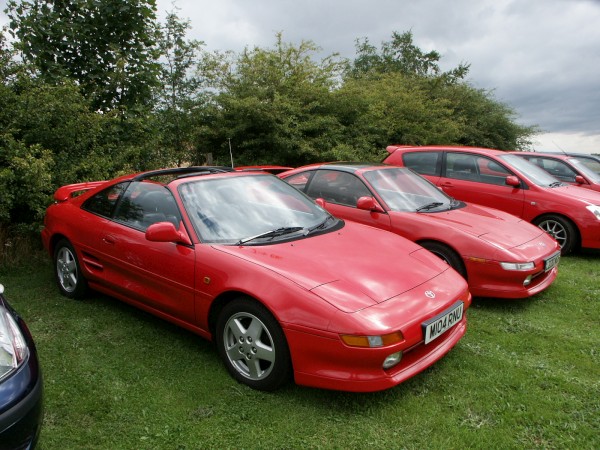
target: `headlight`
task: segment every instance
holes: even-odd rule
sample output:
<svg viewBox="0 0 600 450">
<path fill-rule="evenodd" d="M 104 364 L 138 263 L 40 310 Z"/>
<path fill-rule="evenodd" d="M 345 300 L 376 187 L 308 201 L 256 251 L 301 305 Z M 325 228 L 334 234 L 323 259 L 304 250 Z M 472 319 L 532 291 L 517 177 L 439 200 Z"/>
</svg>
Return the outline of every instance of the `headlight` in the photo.
<svg viewBox="0 0 600 450">
<path fill-rule="evenodd" d="M 594 205 L 589 205 L 585 207 L 596 217 L 596 219 L 600 220 L 600 206 Z"/>
<path fill-rule="evenodd" d="M 0 380 L 20 366 L 23 361 L 27 358 L 29 351 L 25 340 L 15 320 L 5 307 L 0 306 Z"/>
<path fill-rule="evenodd" d="M 518 263 L 500 262 L 501 267 L 505 270 L 514 271 L 524 271 L 531 270 L 535 268 L 535 266 L 534 262 Z"/>
<path fill-rule="evenodd" d="M 341 338 L 346 345 L 357 347 L 363 347 L 370 348 L 387 346 L 401 342 L 404 338 L 401 332 L 396 332 L 390 334 L 373 336 L 353 335 L 341 335 Z"/>
</svg>

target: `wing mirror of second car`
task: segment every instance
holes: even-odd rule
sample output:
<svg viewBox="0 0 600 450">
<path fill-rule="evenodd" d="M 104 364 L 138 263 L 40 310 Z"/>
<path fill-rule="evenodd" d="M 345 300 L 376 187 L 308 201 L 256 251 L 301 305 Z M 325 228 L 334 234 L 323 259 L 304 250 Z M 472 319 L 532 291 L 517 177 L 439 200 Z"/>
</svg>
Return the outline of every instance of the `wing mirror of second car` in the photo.
<svg viewBox="0 0 600 450">
<path fill-rule="evenodd" d="M 149 226 L 146 231 L 145 236 L 147 240 L 154 242 L 173 242 L 187 245 L 191 245 L 192 243 L 186 233 L 177 230 L 173 224 L 169 222 L 159 222 Z"/>
<path fill-rule="evenodd" d="M 506 181 L 505 181 L 507 185 L 512 186 L 517 188 L 521 186 L 520 180 L 515 176 L 514 175 L 510 175 L 506 177 Z"/>
<path fill-rule="evenodd" d="M 575 180 L 576 183 L 581 184 L 586 184 L 586 181 L 584 177 L 580 175 L 576 175 Z"/>
<path fill-rule="evenodd" d="M 374 212 L 384 213 L 385 212 L 381 206 L 378 203 L 375 198 L 367 196 L 363 196 L 358 199 L 356 207 L 359 209 Z"/>
</svg>

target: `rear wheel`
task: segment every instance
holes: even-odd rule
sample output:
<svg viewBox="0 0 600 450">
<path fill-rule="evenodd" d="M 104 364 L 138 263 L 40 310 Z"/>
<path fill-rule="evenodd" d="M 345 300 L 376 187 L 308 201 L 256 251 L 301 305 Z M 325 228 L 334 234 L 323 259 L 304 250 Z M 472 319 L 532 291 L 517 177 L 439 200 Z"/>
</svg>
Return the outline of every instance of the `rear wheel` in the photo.
<svg viewBox="0 0 600 450">
<path fill-rule="evenodd" d="M 578 238 L 577 232 L 575 226 L 567 219 L 557 215 L 548 215 L 536 219 L 533 223 L 539 227 L 544 231 L 557 240 L 561 248 L 561 253 L 565 255 L 572 252 L 575 248 L 577 244 Z"/>
<path fill-rule="evenodd" d="M 283 331 L 277 321 L 267 309 L 252 299 L 246 297 L 242 297 L 228 303 L 222 310 L 217 322 L 216 335 L 216 342 L 219 353 L 229 373 L 238 381 L 255 389 L 267 391 L 275 390 L 288 380 L 291 367 L 289 351 Z"/>
<path fill-rule="evenodd" d="M 87 289 L 87 283 L 81 272 L 80 265 L 75 251 L 71 243 L 67 239 L 62 239 L 56 245 L 54 253 L 54 261 L 55 275 L 57 283 L 62 295 L 71 298 L 81 298 Z"/>
<path fill-rule="evenodd" d="M 456 271 L 464 278 L 466 279 L 467 275 L 465 267 L 462 260 L 458 254 L 453 250 L 447 246 L 438 242 L 421 242 L 420 245 L 431 252 L 437 256 L 449 265 Z"/>
</svg>

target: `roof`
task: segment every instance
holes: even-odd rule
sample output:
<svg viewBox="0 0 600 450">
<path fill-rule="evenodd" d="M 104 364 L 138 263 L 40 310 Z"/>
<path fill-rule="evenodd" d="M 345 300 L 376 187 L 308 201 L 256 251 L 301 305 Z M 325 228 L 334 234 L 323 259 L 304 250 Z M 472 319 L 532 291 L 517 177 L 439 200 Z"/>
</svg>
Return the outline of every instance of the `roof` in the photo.
<svg viewBox="0 0 600 450">
<path fill-rule="evenodd" d="M 495 155 L 509 153 L 506 151 L 481 147 L 475 147 L 452 145 L 435 145 L 421 146 L 399 145 L 390 145 L 385 148 L 391 155 L 397 150 L 426 151 L 438 150 L 439 151 L 464 151 L 474 153 Z"/>
</svg>

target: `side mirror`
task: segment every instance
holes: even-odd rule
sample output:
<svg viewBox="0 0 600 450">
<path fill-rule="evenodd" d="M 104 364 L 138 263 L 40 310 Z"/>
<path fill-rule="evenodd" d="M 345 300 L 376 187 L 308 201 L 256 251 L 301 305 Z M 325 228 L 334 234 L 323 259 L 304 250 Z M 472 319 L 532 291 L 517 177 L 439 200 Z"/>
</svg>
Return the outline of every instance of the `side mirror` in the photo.
<svg viewBox="0 0 600 450">
<path fill-rule="evenodd" d="M 385 212 L 381 206 L 378 203 L 375 198 L 367 196 L 363 196 L 358 199 L 356 207 L 359 209 L 374 212 L 383 213 Z"/>
<path fill-rule="evenodd" d="M 517 188 L 521 186 L 520 180 L 515 176 L 514 175 L 510 175 L 506 177 L 505 183 L 510 186 L 516 187 Z"/>
<path fill-rule="evenodd" d="M 146 231 L 145 236 L 147 240 L 154 242 L 170 242 L 179 243 L 187 245 L 192 245 L 191 241 L 185 232 L 178 231 L 173 224 L 169 222 L 159 222 L 149 226 Z"/>
<path fill-rule="evenodd" d="M 326 208 L 325 204 L 326 204 L 325 200 L 322 198 L 317 198 L 316 200 L 315 198 L 315 203 L 319 206 L 324 209 Z"/>
<path fill-rule="evenodd" d="M 576 183 L 581 184 L 587 184 L 587 183 L 584 177 L 580 175 L 576 175 L 575 180 Z"/>
</svg>

